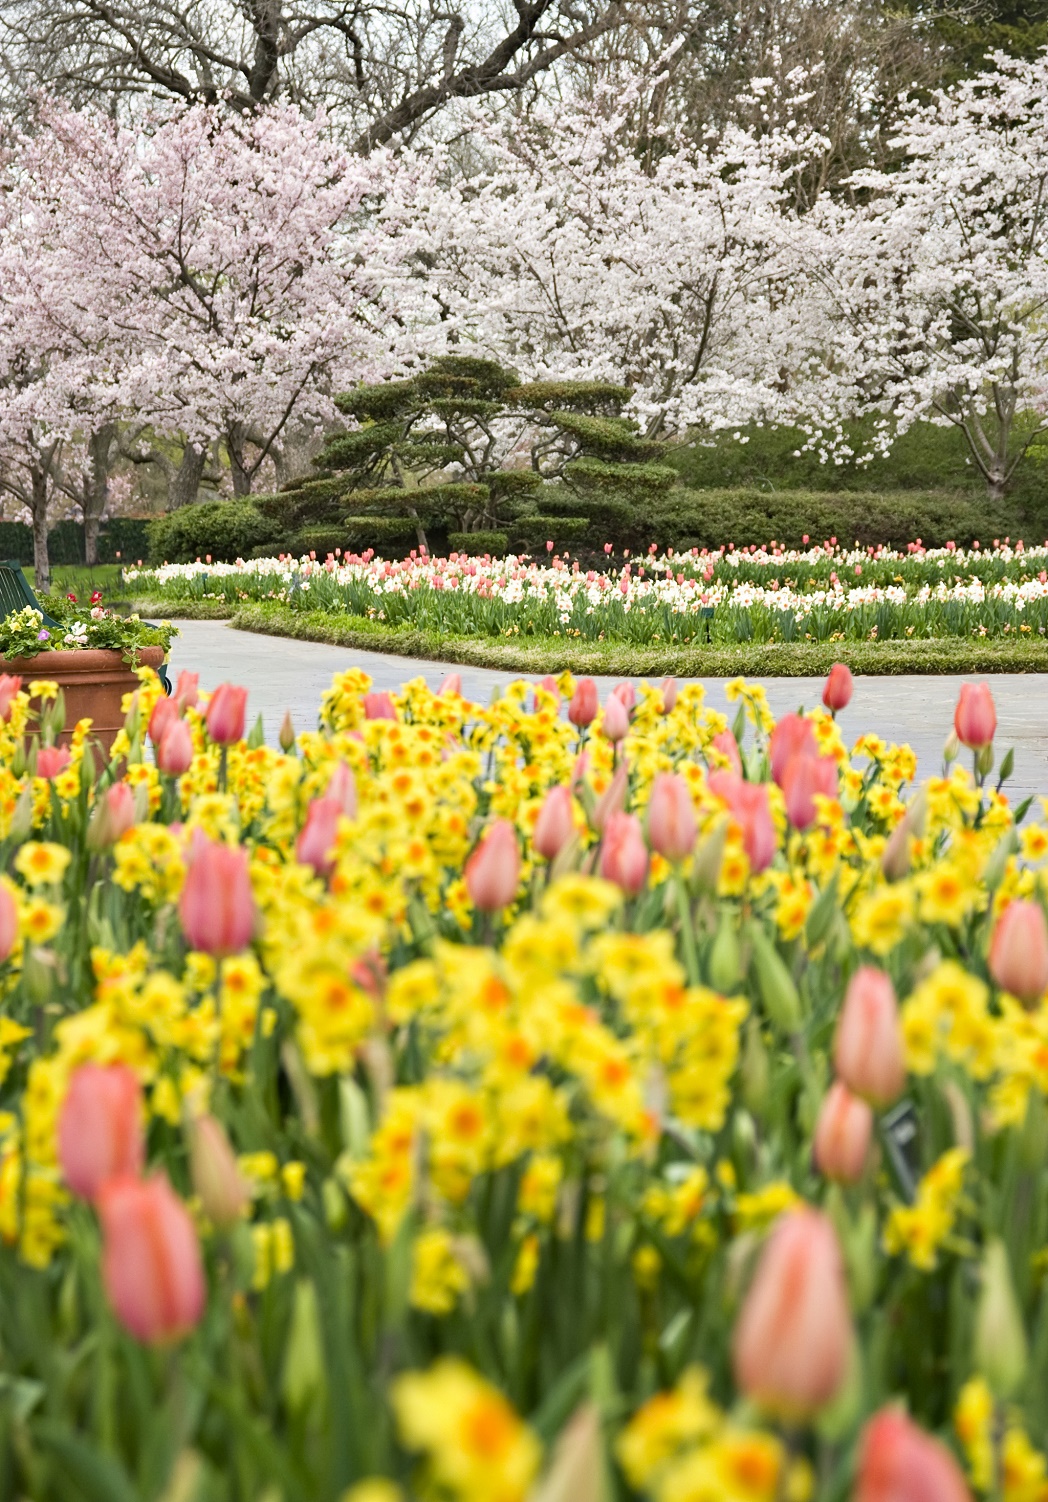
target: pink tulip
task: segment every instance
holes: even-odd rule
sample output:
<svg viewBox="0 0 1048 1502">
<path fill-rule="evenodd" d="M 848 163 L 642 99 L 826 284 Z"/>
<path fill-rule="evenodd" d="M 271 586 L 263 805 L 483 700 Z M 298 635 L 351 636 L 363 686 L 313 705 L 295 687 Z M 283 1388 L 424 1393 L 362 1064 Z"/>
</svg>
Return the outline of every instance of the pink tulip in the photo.
<svg viewBox="0 0 1048 1502">
<path fill-rule="evenodd" d="M 227 956 L 240 952 L 251 942 L 257 915 L 249 876 L 247 851 L 207 839 L 198 833 L 189 854 L 189 862 L 179 906 L 182 927 L 190 947 L 216 956 Z"/>
<path fill-rule="evenodd" d="M 467 889 L 474 907 L 483 912 L 494 912 L 508 905 L 516 895 L 519 881 L 520 859 L 515 828 L 508 819 L 497 819 L 489 827 L 484 837 L 467 860 L 464 873 Z"/>
<path fill-rule="evenodd" d="M 178 676 L 173 698 L 180 711 L 190 708 L 195 708 L 198 702 L 199 692 L 199 674 L 184 670 Z"/>
<path fill-rule="evenodd" d="M 971 1493 L 956 1459 L 943 1443 L 923 1431 L 898 1407 L 890 1406 L 880 1410 L 866 1425 L 860 1438 L 857 1481 L 853 1502 L 971 1502 Z"/>
<path fill-rule="evenodd" d="M 875 967 L 863 966 L 855 973 L 848 985 L 837 1027 L 834 1048 L 834 1064 L 838 1076 L 855 1093 L 880 1109 L 897 1100 L 905 1087 L 906 1073 L 903 1035 L 895 994 L 890 978 Z"/>
<path fill-rule="evenodd" d="M 710 744 L 712 748 L 728 759 L 732 771 L 741 778 L 743 768 L 741 755 L 738 743 L 732 731 L 726 729 L 717 733 L 712 739 Z"/>
<path fill-rule="evenodd" d="M 339 821 L 343 814 L 342 806 L 337 799 L 327 796 L 312 799 L 307 812 L 307 817 L 296 843 L 296 859 L 302 864 L 311 866 L 319 874 L 326 877 L 334 866 L 334 849 Z"/>
<path fill-rule="evenodd" d="M 630 814 L 619 811 L 611 814 L 604 829 L 601 848 L 600 873 L 604 879 L 614 882 L 629 896 L 636 895 L 644 886 L 648 875 L 649 856 L 639 819 Z"/>
<path fill-rule="evenodd" d="M 205 1213 L 215 1227 L 224 1229 L 236 1224 L 250 1204 L 250 1193 L 238 1167 L 235 1155 L 222 1125 L 212 1115 L 204 1114 L 191 1120 L 188 1127 L 191 1179 Z"/>
<path fill-rule="evenodd" d="M 662 681 L 660 688 L 662 699 L 663 714 L 668 714 L 672 712 L 677 702 L 678 688 L 676 678 L 667 675 Z"/>
<path fill-rule="evenodd" d="M 776 725 L 769 740 L 769 753 L 773 780 L 781 786 L 782 777 L 789 762 L 799 756 L 817 756 L 818 750 L 813 723 L 807 717 L 795 714 L 786 714 Z"/>
<path fill-rule="evenodd" d="M 998 987 L 1028 1003 L 1037 1002 L 1048 987 L 1048 931 L 1043 910 L 1038 902 L 1029 900 L 1012 900 L 1002 912 L 995 927 L 989 953 L 989 968 L 991 976 Z"/>
<path fill-rule="evenodd" d="M 818 757 L 798 756 L 789 761 L 784 771 L 781 784 L 790 823 L 798 830 L 805 830 L 814 823 L 817 811 L 815 801 L 817 794 L 836 798 L 838 791 L 838 775 L 836 762 L 829 756 Z"/>
<path fill-rule="evenodd" d="M 40 748 L 37 758 L 36 775 L 47 780 L 51 780 L 64 770 L 70 764 L 71 754 L 67 747 L 44 746 Z"/>
<path fill-rule="evenodd" d="M 813 1139 L 813 1156 L 816 1167 L 825 1177 L 838 1182 L 850 1184 L 858 1182 L 862 1178 L 868 1158 L 873 1128 L 873 1113 L 868 1103 L 851 1093 L 843 1083 L 837 1081 L 831 1087 L 822 1104 Z"/>
<path fill-rule="evenodd" d="M 5 674 L 0 675 L 0 720 L 6 723 L 10 721 L 12 710 L 13 700 L 21 690 L 22 680 L 20 676 Z"/>
<path fill-rule="evenodd" d="M 580 729 L 590 725 L 595 718 L 599 707 L 597 686 L 593 678 L 582 678 L 576 685 L 567 713 L 569 721 Z"/>
<path fill-rule="evenodd" d="M 453 671 L 444 678 L 438 690 L 438 697 L 462 696 L 462 683 L 461 674 Z"/>
<path fill-rule="evenodd" d="M 630 728 L 629 714 L 622 702 L 614 693 L 608 699 L 605 706 L 601 728 L 604 736 L 613 744 L 622 740 L 628 735 Z"/>
<path fill-rule="evenodd" d="M 73 1072 L 59 1116 L 57 1134 L 58 1154 L 63 1176 L 72 1193 L 93 1201 L 109 1181 L 118 1176 L 140 1174 L 145 1160 L 142 1094 L 138 1079 L 131 1069 L 122 1064 L 100 1065 L 86 1062 Z"/>
<path fill-rule="evenodd" d="M 336 800 L 343 814 L 350 819 L 356 819 L 358 810 L 358 801 L 356 781 L 351 768 L 345 762 L 338 762 L 335 767 L 328 784 L 325 796 Z"/>
<path fill-rule="evenodd" d="M 8 886 L 0 882 L 0 963 L 6 962 L 13 952 L 19 936 L 19 920 L 17 903 Z"/>
<path fill-rule="evenodd" d="M 553 860 L 572 837 L 574 830 L 571 789 L 565 786 L 560 785 L 549 788 L 535 823 L 532 842 L 535 853 L 547 861 Z"/>
<path fill-rule="evenodd" d="M 954 728 L 960 742 L 970 749 L 978 750 L 992 743 L 996 730 L 997 721 L 994 700 L 989 686 L 985 683 L 969 684 L 962 684 L 959 700 L 955 710 Z"/>
<path fill-rule="evenodd" d="M 690 789 L 682 776 L 671 773 L 658 773 L 654 779 L 647 808 L 647 823 L 648 839 L 652 849 L 671 862 L 680 861 L 693 850 L 697 832 L 697 825 Z"/>
<path fill-rule="evenodd" d="M 852 1331 L 840 1250 L 831 1221 L 819 1212 L 805 1206 L 783 1214 L 776 1223 L 761 1254 L 757 1269 L 743 1304 L 733 1335 L 733 1363 L 736 1385 L 750 1399 L 790 1421 L 805 1420 L 835 1398 L 846 1378 L 852 1343 Z"/>
<path fill-rule="evenodd" d="M 847 707 L 852 697 L 854 685 L 853 677 L 848 667 L 842 663 L 837 663 L 832 666 L 827 678 L 822 697 L 824 706 L 835 714 Z"/>
<path fill-rule="evenodd" d="M 158 770 L 165 775 L 180 776 L 189 770 L 193 762 L 194 752 L 192 733 L 188 724 L 183 720 L 176 718 L 169 723 L 155 751 L 156 762 Z"/>
<path fill-rule="evenodd" d="M 159 1174 L 144 1180 L 125 1176 L 110 1181 L 99 1197 L 98 1209 L 103 1231 L 102 1275 L 106 1293 L 117 1319 L 137 1340 L 151 1343 L 175 1341 L 197 1325 L 206 1304 L 206 1286 L 198 1237 L 191 1216 L 164 1176 Z"/>
<path fill-rule="evenodd" d="M 624 758 L 617 765 L 608 786 L 596 802 L 591 822 L 598 834 L 602 832 L 611 814 L 624 808 L 628 790 L 628 770 Z"/>
<path fill-rule="evenodd" d="M 741 831 L 743 846 L 752 872 L 756 874 L 767 868 L 774 858 L 777 847 L 777 836 L 771 812 L 769 793 L 767 784 L 746 782 L 734 773 L 727 771 L 711 773 L 708 779 L 709 789 L 725 802 L 733 819 Z"/>
<path fill-rule="evenodd" d="M 211 696 L 206 711 L 206 725 L 211 740 L 218 745 L 231 745 L 241 740 L 244 734 L 246 706 L 248 690 L 244 687 L 227 682 L 219 685 Z"/>
<path fill-rule="evenodd" d="M 165 696 L 157 700 L 151 713 L 148 728 L 148 734 L 155 747 L 159 744 L 165 731 L 171 723 L 179 718 L 179 705 L 173 698 Z"/>
<path fill-rule="evenodd" d="M 632 683 L 628 681 L 622 681 L 613 688 L 611 696 L 619 700 L 628 714 L 633 712 L 636 702 L 636 691 Z"/>
<path fill-rule="evenodd" d="M 110 786 L 97 802 L 88 825 L 87 834 L 87 845 L 93 850 L 105 850 L 112 846 L 137 822 L 137 807 L 135 793 L 127 782 L 121 781 Z"/>
<path fill-rule="evenodd" d="M 366 720 L 396 720 L 397 716 L 396 709 L 391 694 L 387 692 L 365 693 L 362 701 Z"/>
<path fill-rule="evenodd" d="M 559 702 L 560 698 L 560 692 L 557 680 L 553 675 L 547 675 L 538 682 L 535 689 L 540 689 L 554 696 L 555 700 Z M 533 713 L 539 708 L 537 692 L 533 697 Z"/>
</svg>

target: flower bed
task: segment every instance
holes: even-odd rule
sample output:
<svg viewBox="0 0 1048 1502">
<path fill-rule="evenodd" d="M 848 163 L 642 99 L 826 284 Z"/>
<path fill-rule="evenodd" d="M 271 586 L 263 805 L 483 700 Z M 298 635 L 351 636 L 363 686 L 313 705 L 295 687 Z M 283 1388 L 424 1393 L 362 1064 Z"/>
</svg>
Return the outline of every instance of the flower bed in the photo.
<svg viewBox="0 0 1048 1502">
<path fill-rule="evenodd" d="M 597 573 L 555 556 L 542 563 L 523 558 L 417 557 L 392 562 L 368 555 L 323 560 L 284 557 L 225 564 L 198 563 L 124 572 L 127 584 L 153 600 L 218 601 L 233 607 L 251 601 L 277 601 L 296 611 L 363 618 L 391 628 L 418 628 L 455 636 L 534 637 L 638 644 L 819 642 L 909 639 L 1044 637 L 1048 627 L 1048 546 L 926 550 L 915 543 L 904 554 L 885 549 L 843 549 L 833 540 L 800 552 L 776 548 L 641 556 Z"/>
<path fill-rule="evenodd" d="M 350 669 L 325 694 L 318 730 L 273 748 L 244 741 L 245 692 L 226 684 L 204 705 L 187 673 L 168 699 L 145 669 L 117 744 L 124 780 L 93 782 L 80 727 L 69 756 L 56 755 L 48 693 L 0 692 L 0 952 L 6 996 L 0 1032 L 0 1450 L 6 1493 L 50 1499 L 184 1497 L 516 1502 L 647 1497 L 657 1502 L 1022 1499 L 1044 1496 L 1048 1210 L 1048 933 L 1044 913 L 1048 828 L 1013 809 L 992 770 L 995 717 L 989 690 L 968 685 L 956 710 L 955 733 L 972 751 L 917 787 L 913 753 L 868 735 L 846 748 L 831 712 L 851 696 L 849 673 L 834 669 L 820 710 L 773 724 L 760 687 L 731 684 L 735 724 L 704 706 L 701 687 L 620 688 L 600 706 L 592 680 L 518 684 L 487 707 L 415 681 L 391 697 Z M 23 749 L 42 700 L 39 749 Z"/>
</svg>

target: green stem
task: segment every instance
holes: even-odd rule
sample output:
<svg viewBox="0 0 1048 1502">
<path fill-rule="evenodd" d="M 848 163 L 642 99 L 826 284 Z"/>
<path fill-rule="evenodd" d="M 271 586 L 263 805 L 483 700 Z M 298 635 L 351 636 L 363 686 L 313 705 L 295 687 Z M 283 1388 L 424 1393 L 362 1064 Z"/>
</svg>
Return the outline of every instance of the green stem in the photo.
<svg viewBox="0 0 1048 1502">
<path fill-rule="evenodd" d="M 681 936 L 686 970 L 690 985 L 699 986 L 700 977 L 692 911 L 689 897 L 683 875 L 678 867 L 673 874 L 676 887 L 678 911 L 681 923 Z"/>
</svg>

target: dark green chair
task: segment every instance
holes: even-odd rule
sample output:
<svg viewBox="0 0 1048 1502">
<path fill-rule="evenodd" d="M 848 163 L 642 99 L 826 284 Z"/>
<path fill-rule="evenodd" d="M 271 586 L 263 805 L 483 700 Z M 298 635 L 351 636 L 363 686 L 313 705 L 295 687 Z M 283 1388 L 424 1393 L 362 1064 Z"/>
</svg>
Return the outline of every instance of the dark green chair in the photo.
<svg viewBox="0 0 1048 1502">
<path fill-rule="evenodd" d="M 18 560 L 0 560 L 0 619 L 16 613 L 28 606 L 40 613 L 45 627 L 60 628 L 60 623 L 44 611 L 26 577 Z M 166 693 L 170 696 L 172 689 L 166 666 L 161 664 L 158 673 Z"/>
</svg>

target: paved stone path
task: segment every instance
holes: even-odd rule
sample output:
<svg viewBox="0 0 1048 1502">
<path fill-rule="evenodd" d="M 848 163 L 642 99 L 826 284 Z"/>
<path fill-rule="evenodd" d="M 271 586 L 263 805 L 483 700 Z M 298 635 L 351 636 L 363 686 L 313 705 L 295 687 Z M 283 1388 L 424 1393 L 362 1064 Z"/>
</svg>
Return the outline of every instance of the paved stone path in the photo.
<svg viewBox="0 0 1048 1502">
<path fill-rule="evenodd" d="M 274 742 L 284 711 L 288 709 L 298 731 L 314 728 L 321 694 L 335 673 L 357 664 L 372 676 L 376 689 L 392 689 L 420 674 L 434 688 L 451 669 L 445 664 L 234 631 L 225 622 L 181 621 L 171 657 L 174 671 L 186 667 L 201 673 L 201 686 L 209 690 L 225 679 L 249 686 L 249 724 L 261 711 L 268 741 Z M 857 680 L 855 696 L 840 720 L 847 739 L 870 729 L 889 739 L 907 741 L 917 752 L 922 775 L 933 775 L 941 766 L 941 749 L 950 729 L 962 675 L 869 677 Z M 997 744 L 1001 756 L 1010 745 L 1016 748 L 1015 774 L 1008 785 L 1013 802 L 1030 793 L 1048 793 L 1048 675 L 1007 674 L 990 678 L 999 717 Z M 822 692 L 822 678 L 765 679 L 770 706 L 776 715 L 817 702 Z M 510 672 L 461 667 L 464 694 L 482 703 L 489 700 L 493 689 L 519 676 Z M 712 707 L 725 708 L 722 679 L 703 679 Z M 616 680 L 600 678 L 602 696 Z"/>
</svg>

